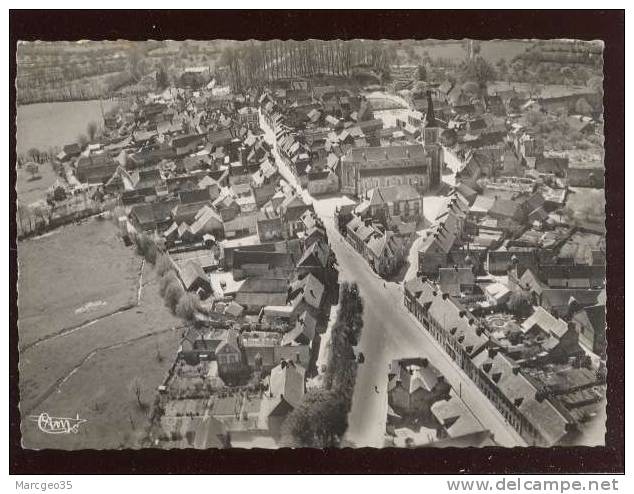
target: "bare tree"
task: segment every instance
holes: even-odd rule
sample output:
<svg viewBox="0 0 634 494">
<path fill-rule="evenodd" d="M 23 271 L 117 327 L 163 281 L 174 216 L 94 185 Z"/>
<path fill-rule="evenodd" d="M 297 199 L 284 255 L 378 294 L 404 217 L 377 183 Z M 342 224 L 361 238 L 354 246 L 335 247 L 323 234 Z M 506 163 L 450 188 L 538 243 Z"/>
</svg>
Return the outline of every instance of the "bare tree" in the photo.
<svg viewBox="0 0 634 494">
<path fill-rule="evenodd" d="M 137 401 L 137 403 L 140 409 L 144 409 L 146 406 L 142 399 L 142 390 L 140 382 L 137 376 L 132 381 L 130 385 L 130 389 Z"/>
<path fill-rule="evenodd" d="M 91 143 L 93 141 L 96 135 L 97 131 L 97 126 L 96 122 L 92 121 L 90 122 L 89 122 L 86 129 L 88 137 Z"/>
</svg>

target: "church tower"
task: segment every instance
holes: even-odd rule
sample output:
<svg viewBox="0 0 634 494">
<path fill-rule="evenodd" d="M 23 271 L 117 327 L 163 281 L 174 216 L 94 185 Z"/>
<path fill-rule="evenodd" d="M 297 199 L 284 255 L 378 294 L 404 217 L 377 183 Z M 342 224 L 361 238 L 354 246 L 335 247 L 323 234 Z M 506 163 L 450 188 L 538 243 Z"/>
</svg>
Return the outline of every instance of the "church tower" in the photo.
<svg viewBox="0 0 634 494">
<path fill-rule="evenodd" d="M 442 155 L 442 149 L 439 142 L 441 128 L 435 116 L 431 91 L 427 90 L 427 110 L 423 127 L 422 137 L 425 150 L 427 154 L 431 159 L 431 167 L 429 173 L 429 182 L 430 188 L 436 188 L 440 183 L 440 179 Z"/>
</svg>

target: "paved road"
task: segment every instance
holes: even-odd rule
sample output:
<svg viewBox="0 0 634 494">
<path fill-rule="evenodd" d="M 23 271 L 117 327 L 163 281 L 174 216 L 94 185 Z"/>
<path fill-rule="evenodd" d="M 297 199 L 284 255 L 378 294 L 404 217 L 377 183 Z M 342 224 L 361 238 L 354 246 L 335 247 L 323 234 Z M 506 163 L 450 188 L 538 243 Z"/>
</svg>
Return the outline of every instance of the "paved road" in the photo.
<svg viewBox="0 0 634 494">
<path fill-rule="evenodd" d="M 505 446 L 526 445 L 522 439 L 478 389 L 443 351 L 436 342 L 405 309 L 403 303 L 402 284 L 385 282 L 370 270 L 369 266 L 335 230 L 331 219 L 324 218 L 340 268 L 340 279 L 354 281 L 359 285 L 364 302 L 364 325 L 360 347 L 366 358 L 365 363 L 360 365 L 349 420 L 349 427 L 346 439 L 358 446 L 379 447 L 383 445 L 387 406 L 386 392 L 388 363 L 395 358 L 427 356 L 456 390 L 484 427 L 492 431 L 497 442 Z M 379 390 L 379 394 L 374 390 L 375 385 Z"/>
<path fill-rule="evenodd" d="M 340 235 L 334 224 L 334 210 L 337 205 L 351 203 L 350 199 L 345 197 L 313 198 L 305 191 L 301 191 L 302 196 L 314 205 L 316 212 L 324 222 L 330 242 L 338 261 L 341 281 L 356 281 L 364 301 L 364 328 L 359 346 L 366 358 L 364 363 L 359 366 L 346 440 L 358 447 L 383 447 L 387 409 L 387 371 L 389 362 L 395 358 L 427 356 L 461 396 L 464 402 L 485 427 L 493 432 L 495 439 L 499 444 L 509 447 L 526 444 L 477 387 L 447 355 L 403 305 L 402 284 L 386 282 L 373 272 L 367 263 Z M 280 172 L 292 185 L 297 186 L 296 179 L 275 153 Z M 273 146 L 274 140 L 271 132 L 267 131 L 265 136 Z M 267 130 L 264 123 L 261 128 Z"/>
</svg>

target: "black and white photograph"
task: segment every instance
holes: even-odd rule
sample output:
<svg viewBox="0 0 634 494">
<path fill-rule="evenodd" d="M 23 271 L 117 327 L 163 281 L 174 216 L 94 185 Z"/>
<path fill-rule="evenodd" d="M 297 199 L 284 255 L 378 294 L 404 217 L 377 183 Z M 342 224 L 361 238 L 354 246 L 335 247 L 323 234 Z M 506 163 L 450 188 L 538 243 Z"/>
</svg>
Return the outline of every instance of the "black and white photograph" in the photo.
<svg viewBox="0 0 634 494">
<path fill-rule="evenodd" d="M 15 145 L 12 213 L 16 251 L 16 351 L 20 447 L 24 450 L 250 450 L 358 448 L 436 450 L 435 457 L 460 448 L 550 449 L 607 446 L 610 345 L 623 341 L 623 327 L 609 325 L 611 237 L 622 243 L 623 231 L 611 231 L 606 222 L 606 168 L 625 165 L 606 160 L 604 42 L 602 38 L 449 36 L 385 39 L 377 36 L 249 39 L 187 36 L 186 28 L 180 39 L 45 39 L 18 39 L 15 48 Z"/>
</svg>

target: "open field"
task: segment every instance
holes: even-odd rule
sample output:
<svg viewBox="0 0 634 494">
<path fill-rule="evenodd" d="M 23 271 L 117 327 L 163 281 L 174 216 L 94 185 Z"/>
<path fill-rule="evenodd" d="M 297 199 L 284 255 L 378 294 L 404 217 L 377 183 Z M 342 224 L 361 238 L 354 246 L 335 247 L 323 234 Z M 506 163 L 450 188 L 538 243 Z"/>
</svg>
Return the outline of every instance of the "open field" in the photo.
<svg viewBox="0 0 634 494">
<path fill-rule="evenodd" d="M 31 180 L 31 174 L 26 171 L 25 168 L 17 169 L 16 176 L 16 181 L 15 185 L 17 198 L 21 205 L 27 206 L 35 202 L 46 198 L 47 191 L 56 181 L 58 177 L 49 163 L 39 165 L 39 170 L 38 174 L 40 178 L 35 180 Z"/>
<path fill-rule="evenodd" d="M 76 331 L 45 340 L 20 352 L 20 409 L 25 419 L 22 424 L 23 446 L 37 449 L 51 447 L 65 449 L 139 447 L 148 423 L 147 416 L 158 386 L 162 381 L 173 362 L 182 332 L 181 321 L 170 314 L 160 297 L 156 277 L 151 266 L 144 266 L 142 287 L 138 305 L 101 319 Z M 77 414 L 88 422 L 81 424 L 79 434 L 49 435 L 39 432 L 36 423 L 27 418 L 45 412 L 52 416 L 73 417 Z M 131 385 L 137 378 L 141 390 L 140 399 L 147 408 L 140 409 Z M 81 278 L 80 268 L 74 268 L 75 277 Z"/>
<path fill-rule="evenodd" d="M 18 106 L 16 122 L 17 131 L 16 138 L 16 146 L 17 154 L 24 154 L 31 148 L 37 148 L 44 151 L 50 148 L 59 147 L 76 142 L 78 135 L 86 133 L 87 124 L 92 121 L 101 125 L 103 120 L 99 100 L 89 100 L 85 101 L 76 101 L 49 103 L 40 103 Z M 107 100 L 102 103 L 104 113 L 118 104 L 115 100 Z"/>
<path fill-rule="evenodd" d="M 22 349 L 38 340 L 136 303 L 140 261 L 132 248 L 125 247 L 122 241 L 116 237 L 116 227 L 111 222 L 94 220 L 78 225 L 69 225 L 44 236 L 20 242 L 18 246 L 18 265 L 19 269 L 18 296 L 20 348 Z"/>
</svg>

